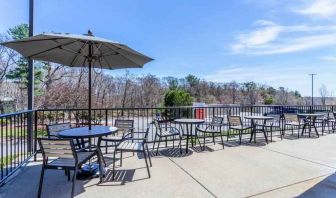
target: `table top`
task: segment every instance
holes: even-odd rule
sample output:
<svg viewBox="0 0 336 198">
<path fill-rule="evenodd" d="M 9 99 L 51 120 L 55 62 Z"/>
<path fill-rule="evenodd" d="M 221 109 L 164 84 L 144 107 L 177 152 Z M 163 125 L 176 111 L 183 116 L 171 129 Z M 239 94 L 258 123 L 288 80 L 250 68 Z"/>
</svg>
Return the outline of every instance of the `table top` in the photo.
<svg viewBox="0 0 336 198">
<path fill-rule="evenodd" d="M 174 122 L 182 124 L 198 124 L 206 122 L 204 121 L 206 120 L 198 119 L 183 118 L 181 119 L 175 119 Z"/>
<path fill-rule="evenodd" d="M 317 114 L 313 113 L 303 113 L 301 114 L 297 114 L 300 116 L 313 117 L 323 116 L 325 114 L 321 114 L 315 113 Z"/>
<path fill-rule="evenodd" d="M 245 116 L 243 117 L 247 119 L 260 120 L 269 120 L 274 119 L 274 117 L 266 116 Z"/>
<path fill-rule="evenodd" d="M 83 127 L 75 128 L 64 130 L 58 133 L 58 136 L 62 138 L 87 138 L 104 136 L 109 135 L 118 131 L 118 129 L 117 127 L 107 126 L 92 126 L 91 130 L 89 130 L 89 127 Z"/>
</svg>

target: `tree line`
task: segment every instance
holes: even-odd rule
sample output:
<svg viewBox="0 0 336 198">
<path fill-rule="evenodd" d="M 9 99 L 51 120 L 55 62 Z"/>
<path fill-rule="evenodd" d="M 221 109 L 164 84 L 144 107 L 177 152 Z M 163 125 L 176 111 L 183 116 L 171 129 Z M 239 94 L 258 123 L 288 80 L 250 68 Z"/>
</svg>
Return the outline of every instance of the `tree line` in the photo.
<svg viewBox="0 0 336 198">
<path fill-rule="evenodd" d="M 111 108 L 118 107 L 122 108 L 143 107 L 158 107 L 166 105 L 165 100 L 165 94 L 169 93 L 169 90 L 176 90 L 183 91 L 189 94 L 194 102 L 203 102 L 209 104 L 230 104 L 253 105 L 265 104 L 284 105 L 306 105 L 308 101 L 297 91 L 283 87 L 275 88 L 271 86 L 250 82 L 239 83 L 235 81 L 222 83 L 207 81 L 194 75 L 188 75 L 183 78 L 172 77 L 172 76 L 160 78 L 152 74 L 142 75 L 135 75 L 126 70 L 125 75 L 113 76 L 99 69 L 94 69 L 93 76 L 92 96 L 94 108 Z M 47 109 L 58 108 L 86 108 L 88 99 L 88 69 L 84 68 L 72 68 L 62 65 L 46 62 L 35 61 L 35 107 Z M 10 97 L 14 99 L 17 110 L 25 109 L 27 98 L 27 82 L 28 65 L 27 60 L 14 51 L 10 49 L 0 46 L 0 75 L 1 99 Z M 22 24 L 9 29 L 8 32 L 0 35 L 1 42 L 16 39 L 24 38 L 28 36 L 28 25 Z M 326 87 L 320 93 L 326 96 Z M 4 102 L 0 100 L 0 105 Z"/>
</svg>

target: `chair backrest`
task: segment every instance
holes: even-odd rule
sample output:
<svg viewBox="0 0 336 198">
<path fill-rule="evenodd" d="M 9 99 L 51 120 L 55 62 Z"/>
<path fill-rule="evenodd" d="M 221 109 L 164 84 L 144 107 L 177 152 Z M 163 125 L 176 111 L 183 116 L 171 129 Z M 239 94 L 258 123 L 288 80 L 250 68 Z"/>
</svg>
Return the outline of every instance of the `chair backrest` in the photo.
<svg viewBox="0 0 336 198">
<path fill-rule="evenodd" d="M 210 124 L 216 125 L 217 124 L 222 124 L 224 120 L 224 119 L 225 118 L 221 117 L 214 116 L 214 118 L 213 116 Z"/>
<path fill-rule="evenodd" d="M 229 126 L 242 126 L 243 124 L 240 116 L 236 116 L 228 115 L 228 118 Z"/>
<path fill-rule="evenodd" d="M 330 111 L 329 113 L 328 111 L 328 119 L 334 120 L 335 118 L 335 112 Z"/>
<path fill-rule="evenodd" d="M 329 111 L 324 111 L 318 112 L 318 111 L 314 113 L 319 114 L 321 115 L 317 117 L 320 119 L 327 119 L 329 115 Z"/>
<path fill-rule="evenodd" d="M 69 129 L 71 128 L 71 124 L 69 123 L 58 123 L 56 124 L 46 125 L 47 130 L 47 134 L 48 138 L 54 137 L 58 137 L 57 136 L 59 132 L 64 130 Z"/>
<path fill-rule="evenodd" d="M 38 142 L 42 153 L 44 163 L 47 163 L 47 161 L 49 157 L 54 158 L 64 158 L 73 159 L 77 161 L 76 151 L 75 150 L 73 140 L 69 139 L 54 139 L 42 138 L 38 138 Z"/>
<path fill-rule="evenodd" d="M 134 120 L 130 120 L 116 119 L 115 122 L 115 127 L 119 128 L 118 129 L 118 134 L 120 131 L 123 135 L 124 134 L 128 132 L 132 132 L 134 127 Z"/>
<path fill-rule="evenodd" d="M 284 118 L 286 123 L 291 122 L 299 122 L 300 121 L 298 115 L 296 114 L 292 114 L 284 113 Z"/>
</svg>

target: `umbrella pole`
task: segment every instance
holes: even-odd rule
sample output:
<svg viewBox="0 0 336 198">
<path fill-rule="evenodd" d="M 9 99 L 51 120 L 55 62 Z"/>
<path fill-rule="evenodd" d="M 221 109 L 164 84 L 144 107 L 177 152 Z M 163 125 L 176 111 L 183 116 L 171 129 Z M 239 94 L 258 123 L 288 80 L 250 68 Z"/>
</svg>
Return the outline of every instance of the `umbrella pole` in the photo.
<svg viewBox="0 0 336 198">
<path fill-rule="evenodd" d="M 89 77 L 88 75 L 89 79 L 88 78 L 89 82 L 89 90 L 88 111 L 89 126 L 89 130 L 91 130 L 92 126 L 91 125 L 91 97 L 92 84 L 91 83 L 92 75 L 91 77 L 92 71 L 91 73 L 92 67 L 92 46 L 90 43 L 89 48 L 89 54 L 88 58 L 89 62 L 88 60 L 89 68 Z"/>
</svg>

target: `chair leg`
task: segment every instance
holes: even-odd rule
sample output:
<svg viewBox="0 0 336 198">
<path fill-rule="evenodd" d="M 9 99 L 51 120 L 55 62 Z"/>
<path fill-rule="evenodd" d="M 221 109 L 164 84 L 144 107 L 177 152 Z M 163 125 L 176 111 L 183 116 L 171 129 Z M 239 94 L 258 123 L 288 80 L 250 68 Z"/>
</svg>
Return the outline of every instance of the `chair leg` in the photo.
<svg viewBox="0 0 336 198">
<path fill-rule="evenodd" d="M 122 165 L 122 157 L 123 159 L 122 155 L 122 151 L 120 151 L 120 168 Z"/>
<path fill-rule="evenodd" d="M 230 129 L 228 129 L 227 132 L 227 143 L 229 141 Z"/>
<path fill-rule="evenodd" d="M 72 182 L 73 182 L 72 187 L 71 193 L 71 197 L 74 197 L 75 185 L 76 178 L 77 172 L 77 164 L 76 167 L 74 171 Z"/>
<path fill-rule="evenodd" d="M 147 160 L 146 152 L 144 146 L 143 149 L 143 153 L 145 160 L 147 170 L 148 174 L 148 177 L 151 178 L 150 172 Z"/>
<path fill-rule="evenodd" d="M 156 155 L 158 155 L 158 152 L 161 140 L 161 137 L 159 137 L 158 145 L 157 148 Z"/>
<path fill-rule="evenodd" d="M 173 138 L 173 150 L 175 147 L 174 145 L 175 139 L 174 137 L 176 136 L 171 137 Z"/>
<path fill-rule="evenodd" d="M 114 181 L 115 173 L 115 168 L 116 154 L 116 150 L 117 152 L 116 148 L 114 151 L 113 158 L 113 162 L 112 175 L 112 181 Z"/>
<path fill-rule="evenodd" d="M 154 151 L 156 140 L 157 134 L 155 134 L 153 145 L 153 149 Z"/>
<path fill-rule="evenodd" d="M 203 133 L 203 152 L 205 149 L 206 137 L 206 133 Z"/>
<path fill-rule="evenodd" d="M 102 165 L 103 161 L 102 163 L 102 155 L 99 154 L 101 153 L 97 150 L 96 152 L 98 160 L 99 166 L 99 173 L 100 171 L 99 179 L 100 179 L 99 183 L 102 183 L 103 177 L 103 170 L 104 172 Z"/>
<path fill-rule="evenodd" d="M 149 152 L 148 145 L 146 143 L 146 147 L 149 160 L 150 164 L 151 168 L 152 167 L 151 156 Z"/>
<path fill-rule="evenodd" d="M 224 150 L 224 143 L 223 138 L 221 133 L 220 132 L 220 137 L 222 142 L 223 148 Z"/>
<path fill-rule="evenodd" d="M 182 154 L 182 137 L 183 136 L 179 135 L 179 144 L 180 150 L 180 154 Z"/>
<path fill-rule="evenodd" d="M 241 144 L 242 138 L 242 130 L 239 130 L 239 144 Z"/>
<path fill-rule="evenodd" d="M 45 169 L 43 165 L 42 164 L 42 168 L 41 172 L 39 185 L 38 194 L 38 198 L 42 197 L 41 196 L 42 189 L 44 176 Z"/>
<path fill-rule="evenodd" d="M 68 181 L 70 181 L 70 170 L 66 170 L 67 172 Z"/>
<path fill-rule="evenodd" d="M 215 144 L 215 134 L 213 132 L 212 135 L 214 146 Z"/>
</svg>

